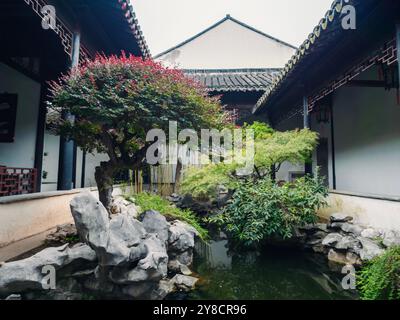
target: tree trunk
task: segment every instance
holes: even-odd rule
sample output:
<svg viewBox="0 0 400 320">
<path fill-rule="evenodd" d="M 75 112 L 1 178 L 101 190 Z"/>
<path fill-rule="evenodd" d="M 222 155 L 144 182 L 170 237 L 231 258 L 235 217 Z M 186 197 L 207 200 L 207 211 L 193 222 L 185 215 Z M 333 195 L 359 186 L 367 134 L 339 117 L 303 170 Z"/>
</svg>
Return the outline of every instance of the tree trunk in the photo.
<svg viewBox="0 0 400 320">
<path fill-rule="evenodd" d="M 271 172 L 270 177 L 273 182 L 276 182 L 276 177 L 277 169 L 275 164 L 274 163 L 271 167 Z"/>
<path fill-rule="evenodd" d="M 113 185 L 113 174 L 114 170 L 109 166 L 107 162 L 101 162 L 100 166 L 96 167 L 95 174 L 95 179 L 97 184 L 99 195 L 99 199 L 100 201 L 109 212 L 111 208 L 112 199 Z"/>
<path fill-rule="evenodd" d="M 177 193 L 179 188 L 179 186 L 181 179 L 182 167 L 182 163 L 179 161 L 178 161 L 176 169 L 176 172 L 174 186 L 174 193 Z"/>
</svg>

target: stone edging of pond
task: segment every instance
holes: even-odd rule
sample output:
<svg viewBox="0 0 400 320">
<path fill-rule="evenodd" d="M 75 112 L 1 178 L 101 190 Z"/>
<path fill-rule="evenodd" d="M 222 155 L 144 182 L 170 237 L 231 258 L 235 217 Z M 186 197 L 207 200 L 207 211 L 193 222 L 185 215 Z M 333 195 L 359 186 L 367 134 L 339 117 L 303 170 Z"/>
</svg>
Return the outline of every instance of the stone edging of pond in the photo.
<svg viewBox="0 0 400 320">
<path fill-rule="evenodd" d="M 384 250 L 394 245 L 400 245 L 400 234 L 392 230 L 381 230 L 359 225 L 353 222 L 353 217 L 347 215 L 342 213 L 336 213 L 331 215 L 328 223 L 318 223 L 296 228 L 295 238 L 304 248 L 313 250 L 314 252 L 327 255 L 328 260 L 338 264 L 360 266 L 364 263 L 384 253 Z"/>
</svg>

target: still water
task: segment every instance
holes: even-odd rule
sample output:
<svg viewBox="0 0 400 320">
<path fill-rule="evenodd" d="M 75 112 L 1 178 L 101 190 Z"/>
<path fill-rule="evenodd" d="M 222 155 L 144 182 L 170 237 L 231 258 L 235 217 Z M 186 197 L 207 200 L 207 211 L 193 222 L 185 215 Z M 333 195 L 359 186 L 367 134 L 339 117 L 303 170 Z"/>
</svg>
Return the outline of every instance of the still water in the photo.
<svg viewBox="0 0 400 320">
<path fill-rule="evenodd" d="M 212 299 L 279 300 L 304 300 L 358 299 L 357 292 L 353 291 L 347 291 L 342 288 L 341 281 L 344 276 L 340 272 L 331 270 L 325 257 L 321 255 L 299 251 L 298 249 L 291 250 L 279 248 L 265 248 L 262 253 L 231 254 L 228 249 L 228 240 L 213 241 L 208 245 L 199 245 L 198 252 L 195 262 L 195 271 L 201 279 L 197 290 L 191 293 L 186 298 L 194 300 L 203 299 Z"/>
</svg>

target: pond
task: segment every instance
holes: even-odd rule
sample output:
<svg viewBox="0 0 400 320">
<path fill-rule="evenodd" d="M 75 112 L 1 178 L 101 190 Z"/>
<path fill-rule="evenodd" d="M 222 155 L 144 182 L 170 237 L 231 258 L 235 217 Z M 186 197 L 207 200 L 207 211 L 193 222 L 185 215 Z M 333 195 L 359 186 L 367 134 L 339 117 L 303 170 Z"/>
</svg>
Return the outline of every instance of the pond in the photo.
<svg viewBox="0 0 400 320">
<path fill-rule="evenodd" d="M 262 253 L 249 253 L 240 255 L 230 254 L 227 239 L 218 241 L 213 241 L 208 245 L 201 245 L 200 251 L 195 260 L 195 271 L 201 278 L 198 289 L 185 298 L 195 300 L 203 299 L 210 300 L 232 299 L 255 300 L 346 300 L 358 298 L 357 292 L 344 290 L 341 285 L 341 281 L 344 276 L 339 272 L 332 271 L 328 266 L 328 262 L 324 256 L 295 249 L 286 249 L 269 247 L 264 249 Z"/>
<path fill-rule="evenodd" d="M 229 250 L 229 241 L 224 240 L 211 241 L 207 244 L 201 243 L 196 243 L 196 252 L 193 266 L 194 276 L 200 278 L 195 291 L 188 293 L 175 293 L 167 297 L 168 300 L 348 300 L 359 299 L 356 291 L 344 290 L 341 285 L 343 276 L 337 266 L 335 271 L 331 269 L 325 256 L 300 250 L 299 248 L 273 247 L 266 247 L 260 252 L 234 253 Z M 78 291 L 77 297 L 64 292 L 62 286 L 60 291 L 38 294 L 33 292 L 25 296 L 25 299 L 104 299 L 89 292 Z M 104 298 L 111 299 L 118 298 L 110 296 Z"/>
</svg>

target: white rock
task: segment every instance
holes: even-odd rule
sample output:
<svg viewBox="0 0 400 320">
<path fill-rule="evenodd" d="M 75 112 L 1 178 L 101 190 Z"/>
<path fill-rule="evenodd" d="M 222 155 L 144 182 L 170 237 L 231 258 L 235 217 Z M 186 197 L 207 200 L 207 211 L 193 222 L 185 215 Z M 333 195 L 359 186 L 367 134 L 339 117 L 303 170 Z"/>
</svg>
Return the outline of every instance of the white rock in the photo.
<svg viewBox="0 0 400 320">
<path fill-rule="evenodd" d="M 362 248 L 359 252 L 360 256 L 363 261 L 368 261 L 384 253 L 384 250 L 375 242 L 370 239 L 359 237 L 360 243 L 361 241 Z"/>
<path fill-rule="evenodd" d="M 361 248 L 360 241 L 357 239 L 351 236 L 346 236 L 344 237 L 334 245 L 335 248 L 341 250 L 352 250 L 357 251 Z"/>
<path fill-rule="evenodd" d="M 335 213 L 330 216 L 330 220 L 332 223 L 335 222 L 348 222 L 353 220 L 353 217 L 343 213 Z"/>
<path fill-rule="evenodd" d="M 183 222 L 177 220 L 172 222 L 171 226 L 169 230 L 169 238 L 168 240 L 169 246 L 173 251 L 183 252 L 189 249 L 194 248 L 195 242 L 194 244 L 195 236 L 199 234 L 193 227 Z"/>
<path fill-rule="evenodd" d="M 139 261 L 137 265 L 133 268 L 129 265 L 125 267 L 115 268 L 110 274 L 110 278 L 114 283 L 122 285 L 133 284 L 145 281 L 158 281 L 166 277 L 168 272 L 168 255 L 166 249 L 165 242 L 158 238 L 156 235 L 152 234 L 148 238 L 144 240 L 143 245 L 145 246 L 147 254 L 144 258 Z"/>
<path fill-rule="evenodd" d="M 337 243 L 343 239 L 343 236 L 337 233 L 330 233 L 332 234 L 328 234 L 324 239 L 323 238 L 322 245 L 327 246 L 334 247 Z"/>
<path fill-rule="evenodd" d="M 363 238 L 374 239 L 378 238 L 382 235 L 381 234 L 378 230 L 371 228 L 367 228 L 361 232 L 361 235 Z"/>
<path fill-rule="evenodd" d="M 361 227 L 361 226 L 348 223 L 345 223 L 341 225 L 341 230 L 347 233 L 350 233 L 356 236 L 360 236 L 363 230 L 365 229 Z"/>
<path fill-rule="evenodd" d="M 116 266 L 137 261 L 146 255 L 146 251 L 141 242 L 146 233 L 140 222 L 126 215 L 121 214 L 116 216 L 110 221 L 106 210 L 103 205 L 90 194 L 86 193 L 74 198 L 71 203 L 71 209 L 72 213 L 78 233 L 83 240 L 95 251 L 99 261 L 99 265 L 103 267 L 108 266 Z"/>
<path fill-rule="evenodd" d="M 131 204 L 127 206 L 127 215 L 132 217 L 136 219 L 139 217 L 140 213 L 140 208 L 138 207 L 134 204 Z"/>
<path fill-rule="evenodd" d="M 180 272 L 184 275 L 188 276 L 192 275 L 192 271 L 189 268 L 189 267 L 183 264 L 181 264 L 180 267 Z"/>
<path fill-rule="evenodd" d="M 165 217 L 158 212 L 157 211 L 149 210 L 151 211 L 146 211 L 143 217 L 142 223 L 144 227 L 147 232 L 153 234 L 157 234 L 160 239 L 166 242 L 168 241 L 169 235 L 169 229 L 170 225 L 167 221 Z"/>
<path fill-rule="evenodd" d="M 66 245 L 56 248 L 48 248 L 29 258 L 23 260 L 7 263 L 0 268 L 0 293 L 6 294 L 19 293 L 34 290 L 42 290 L 42 281 L 45 275 L 42 272 L 44 266 L 53 266 L 56 271 L 63 267 L 67 266 L 73 262 L 78 261 L 83 264 L 96 261 L 96 254 L 86 245 L 81 244 L 71 249 Z"/>
<path fill-rule="evenodd" d="M 190 276 L 181 275 L 177 274 L 171 280 L 174 284 L 178 290 L 189 291 L 193 290 L 195 287 L 195 286 L 199 279 L 194 277 Z"/>
<path fill-rule="evenodd" d="M 334 249 L 331 249 L 328 254 L 328 260 L 339 264 L 348 265 L 348 264 L 355 265 L 361 265 L 361 261 L 359 257 L 355 254 L 351 252 L 344 253 L 335 251 Z"/>
<path fill-rule="evenodd" d="M 383 236 L 383 244 L 387 247 L 395 246 L 400 245 L 400 234 L 397 232 L 392 230 L 390 231 L 386 231 Z"/>
</svg>

